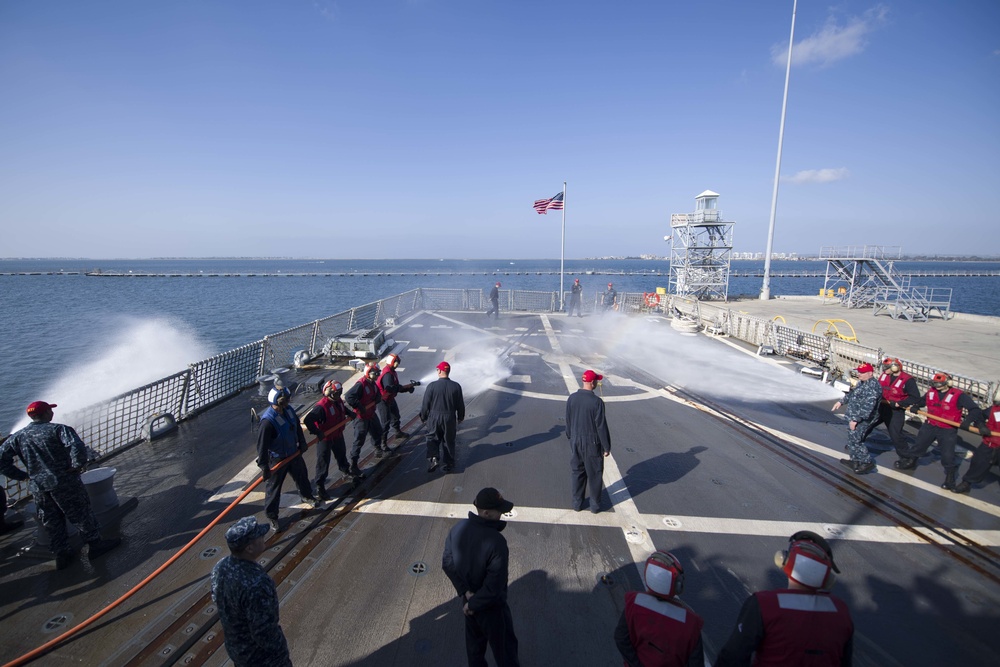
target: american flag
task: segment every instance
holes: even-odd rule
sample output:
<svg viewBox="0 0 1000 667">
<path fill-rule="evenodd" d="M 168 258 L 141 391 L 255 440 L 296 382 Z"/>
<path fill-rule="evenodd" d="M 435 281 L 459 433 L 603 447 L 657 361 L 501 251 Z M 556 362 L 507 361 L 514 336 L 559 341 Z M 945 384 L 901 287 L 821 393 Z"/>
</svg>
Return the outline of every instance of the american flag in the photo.
<svg viewBox="0 0 1000 667">
<path fill-rule="evenodd" d="M 564 194 L 561 192 L 551 198 L 547 199 L 536 200 L 533 206 L 537 213 L 542 214 L 546 214 L 548 209 L 557 210 L 562 210 L 564 206 L 563 198 Z"/>
</svg>

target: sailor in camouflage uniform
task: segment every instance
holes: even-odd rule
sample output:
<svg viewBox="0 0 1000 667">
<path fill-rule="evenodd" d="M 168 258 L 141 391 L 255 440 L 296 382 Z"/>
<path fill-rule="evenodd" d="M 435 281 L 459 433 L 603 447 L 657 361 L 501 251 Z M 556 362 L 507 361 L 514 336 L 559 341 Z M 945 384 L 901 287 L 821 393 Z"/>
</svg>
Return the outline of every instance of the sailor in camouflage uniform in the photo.
<svg viewBox="0 0 1000 667">
<path fill-rule="evenodd" d="M 279 623 L 279 603 L 274 582 L 256 560 L 266 548 L 264 537 L 269 531 L 268 524 L 259 524 L 252 515 L 238 521 L 226 531 L 226 540 L 232 554 L 215 564 L 211 576 L 212 596 L 217 606 L 224 635 L 225 648 L 236 667 L 291 667 L 288 645 Z"/>
<path fill-rule="evenodd" d="M 52 423 L 54 404 L 37 401 L 28 406 L 27 413 L 33 422 L 10 437 L 0 446 L 0 472 L 12 479 L 22 481 L 29 480 L 29 489 L 36 503 L 39 518 L 49 535 L 51 549 L 56 555 L 56 569 L 64 569 L 71 564 L 76 555 L 69 543 L 66 527 L 67 519 L 78 527 L 83 538 L 89 544 L 89 558 L 93 560 L 119 545 L 120 539 L 104 540 L 101 536 L 99 523 L 91 508 L 89 497 L 80 477 L 87 464 L 87 448 L 73 428 L 65 425 Z M 26 472 L 14 465 L 15 457 L 19 458 L 27 470 Z"/>
<path fill-rule="evenodd" d="M 875 419 L 879 402 L 882 397 L 882 387 L 874 376 L 873 365 L 865 363 L 855 369 L 858 374 L 859 381 L 844 397 L 833 406 L 833 412 L 844 406 L 848 407 L 845 414 L 849 426 L 847 446 L 851 459 L 839 459 L 841 463 L 857 474 L 865 474 L 875 469 L 876 464 L 864 443 L 865 435 L 871 422 Z"/>
</svg>

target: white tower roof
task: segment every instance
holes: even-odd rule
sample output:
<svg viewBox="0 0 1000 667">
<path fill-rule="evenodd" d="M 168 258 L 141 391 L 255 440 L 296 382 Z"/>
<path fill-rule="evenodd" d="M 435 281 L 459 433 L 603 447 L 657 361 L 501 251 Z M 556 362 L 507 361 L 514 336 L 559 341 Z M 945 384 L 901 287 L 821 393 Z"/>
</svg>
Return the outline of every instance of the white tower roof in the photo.
<svg viewBox="0 0 1000 667">
<path fill-rule="evenodd" d="M 700 194 L 696 196 L 696 200 L 697 199 L 708 197 L 720 197 L 719 193 L 714 192 L 710 190 L 706 190 Z"/>
</svg>

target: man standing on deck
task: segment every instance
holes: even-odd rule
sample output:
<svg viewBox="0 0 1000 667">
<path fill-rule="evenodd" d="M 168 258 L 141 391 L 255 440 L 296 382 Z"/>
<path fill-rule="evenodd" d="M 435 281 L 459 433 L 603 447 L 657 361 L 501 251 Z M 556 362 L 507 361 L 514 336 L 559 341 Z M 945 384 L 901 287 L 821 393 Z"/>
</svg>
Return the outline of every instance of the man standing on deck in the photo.
<svg viewBox="0 0 1000 667">
<path fill-rule="evenodd" d="M 487 319 L 492 312 L 497 320 L 498 319 L 499 313 L 498 305 L 499 295 L 499 289 L 502 284 L 498 281 L 491 290 L 489 295 L 490 307 L 486 313 Z"/>
<path fill-rule="evenodd" d="M 261 415 L 257 443 L 257 464 L 265 481 L 265 500 L 264 511 L 274 532 L 280 532 L 279 513 L 282 484 L 287 474 L 291 475 L 304 502 L 309 501 L 317 508 L 323 503 L 313 495 L 306 464 L 300 454 L 307 452 L 307 445 L 295 410 L 289 406 L 290 393 L 287 388 L 274 388 L 269 392 L 268 399 L 270 405 Z"/>
<path fill-rule="evenodd" d="M 942 488 L 954 491 L 960 462 L 956 460 L 955 451 L 957 440 L 957 425 L 963 422 L 963 410 L 969 415 L 982 415 L 980 408 L 969 395 L 950 385 L 950 378 L 947 374 L 938 372 L 933 376 L 930 387 L 924 396 L 910 406 L 910 411 L 914 412 L 923 407 L 927 408 L 928 420 L 920 428 L 912 445 L 893 465 L 900 470 L 910 470 L 916 468 L 919 458 L 924 455 L 931 444 L 937 440 L 941 453 L 941 463 L 946 475 Z"/>
<path fill-rule="evenodd" d="M 381 424 L 382 432 L 382 445 L 388 452 L 389 427 L 393 427 L 397 439 L 409 438 L 409 433 L 404 432 L 401 428 L 399 408 L 396 401 L 398 393 L 413 393 L 414 387 L 419 386 L 421 382 L 415 381 L 404 385 L 400 385 L 396 369 L 402 361 L 398 354 L 388 354 L 384 361 L 384 366 L 376 383 L 380 394 L 380 401 L 377 406 L 377 410 Z"/>
<path fill-rule="evenodd" d="M 389 450 L 382 445 L 382 430 L 380 421 L 376 413 L 380 395 L 376 382 L 380 372 L 378 365 L 374 362 L 370 362 L 365 366 L 361 377 L 346 394 L 345 399 L 346 404 L 352 408 L 356 417 L 355 426 L 355 438 L 351 452 L 351 475 L 362 476 L 358 464 L 360 453 L 366 438 L 370 436 L 377 458 L 381 458 Z"/>
<path fill-rule="evenodd" d="M 914 378 L 903 371 L 901 360 L 894 358 L 886 358 L 882 363 L 883 370 L 878 380 L 882 390 L 882 399 L 879 403 L 877 416 L 868 426 L 861 441 L 865 441 L 878 424 L 885 424 L 888 433 L 898 456 L 902 456 L 908 445 L 902 433 L 905 422 L 906 408 L 920 399 L 920 394 Z"/>
<path fill-rule="evenodd" d="M 341 398 L 342 392 L 342 384 L 334 379 L 325 383 L 322 390 L 323 396 L 306 416 L 303 421 L 310 432 L 318 437 L 314 484 L 316 496 L 322 501 L 332 500 L 325 488 L 332 454 L 341 473 L 350 476 L 350 470 L 346 456 L 346 442 L 343 434 L 346 424 L 355 417 L 352 412 L 348 412 Z"/>
<path fill-rule="evenodd" d="M 840 459 L 840 463 L 846 466 L 856 474 L 865 474 L 875 469 L 876 464 L 864 443 L 864 438 L 870 423 L 876 415 L 879 402 L 882 396 L 882 387 L 874 377 L 873 365 L 865 363 L 855 369 L 858 374 L 858 383 L 850 389 L 843 399 L 835 403 L 832 410 L 836 411 L 842 406 L 847 406 L 845 417 L 848 421 L 848 443 L 849 459 Z"/>
<path fill-rule="evenodd" d="M 617 292 L 613 287 L 613 283 L 608 282 L 607 289 L 602 296 L 602 307 L 605 312 L 612 310 L 614 310 L 617 304 Z"/>
<path fill-rule="evenodd" d="M 581 303 L 582 297 L 582 288 L 579 277 L 575 280 L 571 290 L 570 302 L 567 311 L 567 316 L 572 316 L 575 307 L 578 317 L 582 317 L 582 307 Z"/>
<path fill-rule="evenodd" d="M 36 503 L 39 519 L 49 536 L 51 550 L 56 556 L 56 568 L 61 570 L 70 566 L 77 555 L 69 543 L 66 527 L 67 520 L 78 527 L 83 539 L 89 546 L 89 560 L 94 560 L 120 544 L 120 538 L 102 539 L 100 525 L 92 510 L 89 498 L 80 476 L 87 466 L 87 448 L 74 429 L 66 425 L 52 423 L 54 404 L 36 400 L 27 407 L 27 413 L 32 423 L 7 438 L 0 447 L 0 471 L 10 479 L 29 482 L 29 489 Z M 27 470 L 22 470 L 14 464 L 15 457 L 19 458 Z"/>
<path fill-rule="evenodd" d="M 429 384 L 424 395 L 419 416 L 422 422 L 429 422 L 429 430 L 427 442 L 428 473 L 437 469 L 441 445 L 443 444 L 443 472 L 448 473 L 452 471 L 456 458 L 456 450 L 455 443 L 458 423 L 463 422 L 465 415 L 465 405 L 461 386 L 450 378 L 450 363 L 443 361 L 436 366 L 438 379 Z"/>
<path fill-rule="evenodd" d="M 6 520 L 7 505 L 6 486 L 4 482 L 0 481 L 0 534 L 5 534 L 20 528 L 24 525 L 24 520 L 19 518 L 9 523 Z M 0 446 L 4 443 L 9 436 L 0 435 Z"/>
<path fill-rule="evenodd" d="M 753 665 L 814 665 L 827 667 L 848 666 L 852 664 L 854 626 L 849 610 L 843 601 L 829 592 L 839 571 L 833 560 L 832 550 L 824 538 L 809 531 L 801 531 L 789 537 L 789 549 L 775 553 L 775 563 L 787 576 L 787 589 L 756 592 L 745 601 L 738 617 L 736 627 L 714 663 L 715 667 L 740 667 Z"/>
<path fill-rule="evenodd" d="M 514 633 L 511 615 L 507 600 L 509 552 L 507 543 L 501 533 L 507 525 L 500 517 L 513 509 L 513 503 L 503 498 L 497 489 L 487 487 L 478 492 L 474 504 L 478 513 L 469 512 L 468 518 L 455 525 L 447 536 L 442 559 L 442 568 L 455 587 L 464 614 L 467 655 L 470 667 L 486 667 L 485 652 L 489 645 L 498 667 L 519 667 L 517 638 Z"/>
<path fill-rule="evenodd" d="M 258 523 L 253 516 L 242 518 L 227 529 L 225 535 L 230 554 L 215 565 L 211 574 L 212 597 L 217 607 L 227 653 L 236 667 L 291 667 L 288 645 L 279 623 L 279 603 L 274 581 L 256 561 L 266 548 L 264 538 L 269 530 L 268 525 Z"/>
<path fill-rule="evenodd" d="M 967 428 L 969 423 L 979 423 L 978 430 L 982 438 L 981 444 L 974 450 L 969 468 L 962 480 L 951 490 L 956 493 L 969 493 L 972 484 L 984 481 L 986 474 L 993 465 L 1000 465 L 1000 387 L 993 396 L 992 406 L 982 411 L 977 415 L 970 413 L 963 424 L 963 428 Z"/>
<path fill-rule="evenodd" d="M 594 393 L 594 386 L 604 377 L 591 370 L 586 370 L 582 375 L 583 387 L 569 397 L 566 406 L 566 434 L 571 446 L 571 479 L 574 511 L 582 511 L 585 504 L 585 495 L 589 489 L 589 510 L 595 514 L 599 512 L 603 483 L 604 458 L 610 455 L 611 441 L 609 429 L 605 417 L 604 401 Z"/>
</svg>

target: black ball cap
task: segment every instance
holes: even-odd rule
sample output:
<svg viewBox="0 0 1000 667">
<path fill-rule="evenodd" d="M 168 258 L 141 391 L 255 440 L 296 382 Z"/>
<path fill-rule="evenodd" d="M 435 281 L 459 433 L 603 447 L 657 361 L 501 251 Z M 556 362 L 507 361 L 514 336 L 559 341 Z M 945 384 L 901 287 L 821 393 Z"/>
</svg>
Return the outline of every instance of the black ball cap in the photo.
<svg viewBox="0 0 1000 667">
<path fill-rule="evenodd" d="M 496 488 L 488 487 L 481 490 L 477 495 L 474 504 L 476 508 L 481 509 L 498 510 L 502 513 L 510 512 L 513 508 L 514 504 L 504 498 Z"/>
</svg>

